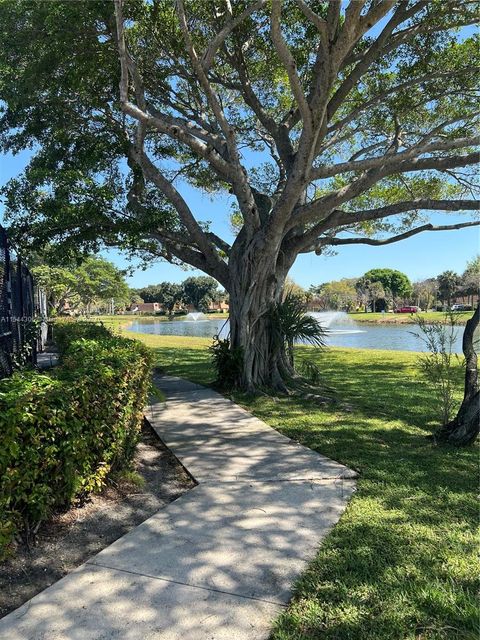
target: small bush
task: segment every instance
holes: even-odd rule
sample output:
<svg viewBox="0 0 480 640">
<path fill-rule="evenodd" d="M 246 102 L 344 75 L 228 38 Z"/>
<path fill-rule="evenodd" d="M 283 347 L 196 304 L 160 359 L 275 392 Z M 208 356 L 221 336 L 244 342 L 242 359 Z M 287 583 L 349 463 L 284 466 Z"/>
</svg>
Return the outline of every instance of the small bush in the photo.
<svg viewBox="0 0 480 640">
<path fill-rule="evenodd" d="M 63 364 L 47 375 L 33 371 L 17 372 L 12 377 L 0 381 L 0 557 L 4 556 L 13 538 L 22 531 L 28 533 L 49 516 L 55 508 L 67 506 L 87 493 L 101 489 L 109 473 L 130 468 L 143 418 L 143 411 L 150 385 L 151 358 L 147 349 L 136 341 L 113 335 L 101 326 L 88 323 L 64 323 L 56 334 Z"/>
<path fill-rule="evenodd" d="M 442 423 L 445 426 L 450 420 L 455 403 L 455 392 L 457 384 L 457 368 L 461 360 L 453 351 L 457 335 L 457 324 L 453 314 L 449 312 L 445 318 L 445 322 L 435 321 L 427 323 L 424 318 L 417 316 L 416 321 L 420 333 L 410 332 L 425 343 L 428 352 L 419 356 L 418 361 L 419 368 L 426 380 L 431 384 L 439 405 L 439 411 Z"/>
<path fill-rule="evenodd" d="M 321 372 L 320 368 L 317 363 L 312 360 L 303 360 L 301 364 L 300 371 L 307 381 L 316 386 L 318 386 L 321 382 Z"/>
<path fill-rule="evenodd" d="M 215 335 L 213 343 L 209 348 L 212 354 L 212 360 L 217 376 L 216 381 L 219 386 L 226 389 L 231 389 L 236 385 L 241 375 L 243 363 L 243 351 L 240 347 L 232 348 L 231 347 L 229 338 L 221 339 Z"/>
</svg>

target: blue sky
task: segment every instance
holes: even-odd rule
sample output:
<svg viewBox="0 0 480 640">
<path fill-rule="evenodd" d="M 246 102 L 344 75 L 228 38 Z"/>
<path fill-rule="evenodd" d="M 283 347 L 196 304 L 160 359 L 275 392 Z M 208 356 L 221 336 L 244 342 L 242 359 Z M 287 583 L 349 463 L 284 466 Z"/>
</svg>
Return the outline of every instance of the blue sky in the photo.
<svg viewBox="0 0 480 640">
<path fill-rule="evenodd" d="M 382 247 L 356 246 L 339 247 L 338 253 L 333 256 L 302 255 L 297 260 L 290 273 L 291 277 L 303 287 L 336 279 L 360 276 L 371 268 L 388 267 L 405 272 L 412 281 L 438 275 L 447 269 L 462 272 L 467 261 L 479 252 L 479 227 L 452 231 L 423 233 L 398 243 Z M 188 203 L 201 220 L 211 221 L 213 230 L 227 240 L 231 238 L 229 223 L 230 204 L 227 197 L 210 198 L 189 187 L 181 189 Z M 190 275 L 201 275 L 198 271 L 185 269 L 159 261 L 146 270 L 136 269 L 128 279 L 130 286 L 139 287 L 164 281 L 180 282 Z M 16 156 L 0 155 L 0 186 L 21 172 L 28 162 L 31 152 L 25 151 Z M 430 217 L 433 223 L 442 224 L 466 221 L 466 216 L 436 214 Z M 118 251 L 106 250 L 102 254 L 122 269 L 131 265 Z M 0 220 L 3 209 L 0 203 Z"/>
</svg>

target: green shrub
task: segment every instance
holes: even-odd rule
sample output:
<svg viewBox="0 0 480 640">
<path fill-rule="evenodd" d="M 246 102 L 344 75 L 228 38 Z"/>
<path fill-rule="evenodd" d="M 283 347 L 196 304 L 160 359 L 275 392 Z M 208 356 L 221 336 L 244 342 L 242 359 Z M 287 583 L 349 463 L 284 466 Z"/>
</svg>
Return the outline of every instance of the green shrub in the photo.
<svg viewBox="0 0 480 640">
<path fill-rule="evenodd" d="M 270 319 L 271 323 L 270 336 L 275 351 L 278 351 L 284 346 L 291 364 L 294 368 L 294 346 L 295 342 L 301 342 L 308 343 L 316 347 L 320 348 L 325 346 L 326 331 L 320 324 L 317 319 L 307 313 L 305 305 L 301 298 L 292 293 L 287 293 L 283 301 L 274 305 L 270 310 Z"/>
<path fill-rule="evenodd" d="M 61 355 L 65 352 L 69 345 L 76 340 L 83 338 L 87 339 L 100 340 L 112 337 L 111 332 L 101 323 L 63 319 L 64 320 L 54 323 L 53 334 L 56 345 Z"/>
<path fill-rule="evenodd" d="M 230 389 L 234 387 L 238 381 L 241 374 L 243 363 L 243 350 L 239 347 L 231 348 L 229 338 L 222 339 L 217 336 L 214 336 L 213 342 L 209 349 L 212 354 L 212 361 L 217 375 L 216 380 L 216 384 L 223 389 Z"/>
<path fill-rule="evenodd" d="M 438 402 L 440 417 L 443 425 L 448 424 L 455 406 L 455 394 L 457 383 L 457 369 L 462 359 L 453 351 L 458 332 L 457 320 L 452 312 L 445 314 L 444 321 L 428 321 L 416 314 L 416 324 L 420 331 L 419 333 L 410 332 L 422 341 L 427 348 L 427 352 L 418 357 L 418 366 L 424 377 L 431 385 Z"/>
<path fill-rule="evenodd" d="M 138 439 L 150 382 L 151 357 L 148 350 L 139 342 L 113 335 L 102 327 L 88 323 L 65 323 L 57 335 L 63 363 L 48 375 L 33 371 L 17 372 L 12 377 L 0 381 L 0 557 L 4 556 L 13 538 L 22 531 L 27 533 L 48 517 L 55 508 L 66 506 L 87 493 L 101 489 L 108 474 L 130 467 Z"/>
<path fill-rule="evenodd" d="M 300 367 L 300 371 L 307 381 L 316 386 L 318 386 L 321 382 L 322 377 L 320 368 L 316 362 L 312 360 L 303 360 Z"/>
</svg>

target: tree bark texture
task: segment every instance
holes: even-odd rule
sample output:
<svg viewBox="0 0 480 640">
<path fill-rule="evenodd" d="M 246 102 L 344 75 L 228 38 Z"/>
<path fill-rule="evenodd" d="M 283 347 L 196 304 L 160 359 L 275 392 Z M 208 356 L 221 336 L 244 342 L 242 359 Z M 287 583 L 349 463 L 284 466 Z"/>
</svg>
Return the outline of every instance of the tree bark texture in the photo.
<svg viewBox="0 0 480 640">
<path fill-rule="evenodd" d="M 480 304 L 474 314 L 467 322 L 464 333 L 462 346 L 466 364 L 464 398 L 459 410 L 455 418 L 436 432 L 435 437 L 437 441 L 444 442 L 458 446 L 463 446 L 472 444 L 478 436 L 480 429 L 480 394 L 478 384 L 478 361 L 474 343 L 475 337 L 475 332 L 479 325 L 480 319 Z"/>
<path fill-rule="evenodd" d="M 230 271 L 229 301 L 230 307 L 230 335 L 232 348 L 240 347 L 243 352 L 243 369 L 238 385 L 251 391 L 263 386 L 286 390 L 285 380 L 293 374 L 293 368 L 285 351 L 285 346 L 277 341 L 272 326 L 271 311 L 274 305 L 281 301 L 286 277 L 291 264 L 284 256 L 278 257 L 275 252 L 262 247 L 258 247 L 254 250 L 239 253 L 238 258 L 232 257 L 229 265 Z"/>
</svg>

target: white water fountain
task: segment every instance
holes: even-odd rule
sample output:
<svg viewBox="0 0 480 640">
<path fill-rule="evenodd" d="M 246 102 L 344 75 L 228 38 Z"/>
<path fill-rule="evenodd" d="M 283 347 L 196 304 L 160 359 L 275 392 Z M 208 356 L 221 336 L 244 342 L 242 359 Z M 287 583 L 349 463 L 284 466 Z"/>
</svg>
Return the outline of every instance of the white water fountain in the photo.
<svg viewBox="0 0 480 640">
<path fill-rule="evenodd" d="M 186 317 L 185 322 L 196 322 L 201 321 L 205 319 L 205 314 L 201 312 L 189 312 Z"/>
<path fill-rule="evenodd" d="M 325 328 L 329 334 L 341 334 L 364 333 L 363 330 L 358 329 L 358 325 L 346 312 L 340 311 L 325 311 L 321 312 L 309 312 L 311 316 L 318 320 L 321 326 Z"/>
</svg>

